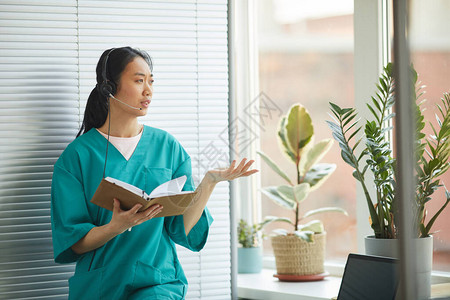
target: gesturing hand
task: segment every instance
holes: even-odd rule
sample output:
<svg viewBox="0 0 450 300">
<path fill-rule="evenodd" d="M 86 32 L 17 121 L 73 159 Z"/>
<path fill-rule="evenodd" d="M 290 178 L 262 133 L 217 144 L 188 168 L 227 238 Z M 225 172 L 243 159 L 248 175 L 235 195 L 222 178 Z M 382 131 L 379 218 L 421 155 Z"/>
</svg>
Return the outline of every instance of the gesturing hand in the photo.
<svg viewBox="0 0 450 300">
<path fill-rule="evenodd" d="M 223 181 L 233 180 L 240 177 L 246 177 L 251 175 L 259 171 L 255 169 L 253 170 L 249 170 L 250 166 L 254 163 L 254 159 L 247 162 L 245 157 L 239 164 L 240 165 L 236 166 L 236 160 L 234 160 L 228 168 L 218 169 L 211 170 L 207 172 L 207 175 L 216 183 Z"/>
<path fill-rule="evenodd" d="M 114 203 L 113 214 L 112 218 L 110 222 L 110 226 L 119 234 L 132 227 L 140 224 L 154 217 L 162 211 L 163 207 L 158 204 L 153 205 L 141 212 L 137 212 L 142 206 L 141 204 L 137 204 L 130 209 L 125 211 L 120 208 L 120 203 L 118 199 L 114 199 Z"/>
</svg>

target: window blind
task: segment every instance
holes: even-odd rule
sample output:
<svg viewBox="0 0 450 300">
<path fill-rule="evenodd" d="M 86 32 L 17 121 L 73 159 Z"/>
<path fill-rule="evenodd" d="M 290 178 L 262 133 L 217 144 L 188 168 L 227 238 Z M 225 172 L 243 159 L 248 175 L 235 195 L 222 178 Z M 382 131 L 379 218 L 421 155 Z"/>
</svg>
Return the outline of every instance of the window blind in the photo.
<svg viewBox="0 0 450 300">
<path fill-rule="evenodd" d="M 68 291 L 67 280 L 73 273 L 74 265 L 58 265 L 53 262 L 50 223 L 50 188 L 53 165 L 67 144 L 74 139 L 80 124 L 87 98 L 95 83 L 95 67 L 101 53 L 108 48 L 128 45 L 148 51 L 154 61 L 155 91 L 148 115 L 140 119 L 142 123 L 166 130 L 175 136 L 191 155 L 194 177 L 197 185 L 207 169 L 220 165 L 225 166 L 228 155 L 228 77 L 227 36 L 227 4 L 226 0 L 204 1 L 50 1 L 0 0 L 0 124 L 0 299 L 66 299 Z M 199 254 L 178 247 L 179 256 L 189 282 L 187 299 L 229 299 L 231 290 L 230 274 L 229 189 L 228 183 L 221 183 L 216 187 L 208 206 L 215 220 L 211 228 L 207 244 Z"/>
<path fill-rule="evenodd" d="M 67 280 L 74 269 L 72 265 L 58 265 L 53 263 L 50 220 L 50 189 L 53 165 L 65 145 L 72 140 L 78 126 L 78 61 L 76 1 L 44 1 L 45 5 L 35 4 L 31 1 L 2 1 L 0 3 L 0 185 L 0 299 L 51 299 L 67 293 Z"/>
</svg>

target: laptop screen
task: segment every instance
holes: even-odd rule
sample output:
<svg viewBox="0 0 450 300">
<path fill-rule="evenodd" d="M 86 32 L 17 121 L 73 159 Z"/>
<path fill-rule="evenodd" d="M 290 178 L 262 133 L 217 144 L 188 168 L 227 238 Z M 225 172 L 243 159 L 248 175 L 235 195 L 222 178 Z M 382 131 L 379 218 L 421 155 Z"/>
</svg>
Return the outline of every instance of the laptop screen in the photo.
<svg viewBox="0 0 450 300">
<path fill-rule="evenodd" d="M 398 280 L 397 271 L 397 264 L 398 260 L 392 258 L 373 256 L 354 254 L 350 253 L 348 257 L 344 272 L 340 289 L 337 300 L 381 300 L 379 299 L 388 300 L 395 299 Z"/>
</svg>

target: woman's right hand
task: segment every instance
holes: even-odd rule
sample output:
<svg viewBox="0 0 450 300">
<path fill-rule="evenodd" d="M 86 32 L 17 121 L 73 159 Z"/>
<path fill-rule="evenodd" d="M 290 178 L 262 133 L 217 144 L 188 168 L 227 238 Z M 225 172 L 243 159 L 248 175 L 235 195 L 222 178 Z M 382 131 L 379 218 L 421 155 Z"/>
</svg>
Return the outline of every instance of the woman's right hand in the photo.
<svg viewBox="0 0 450 300">
<path fill-rule="evenodd" d="M 151 206 L 145 210 L 139 213 L 139 209 L 143 206 L 141 204 L 137 204 L 130 209 L 125 211 L 120 208 L 120 201 L 114 197 L 113 210 L 113 215 L 111 220 L 109 224 L 111 230 L 118 234 L 122 233 L 128 229 L 144 222 L 151 219 L 161 212 L 163 208 L 160 204 L 156 204 Z"/>
<path fill-rule="evenodd" d="M 119 200 L 114 199 L 113 215 L 111 221 L 107 224 L 102 226 L 94 227 L 83 237 L 71 247 L 74 252 L 79 255 L 89 252 L 102 246 L 108 242 L 108 241 L 132 227 L 140 224 L 156 216 L 164 208 L 160 205 L 156 204 L 141 212 L 137 212 L 143 205 L 138 204 L 129 210 L 125 211 L 121 209 Z"/>
</svg>

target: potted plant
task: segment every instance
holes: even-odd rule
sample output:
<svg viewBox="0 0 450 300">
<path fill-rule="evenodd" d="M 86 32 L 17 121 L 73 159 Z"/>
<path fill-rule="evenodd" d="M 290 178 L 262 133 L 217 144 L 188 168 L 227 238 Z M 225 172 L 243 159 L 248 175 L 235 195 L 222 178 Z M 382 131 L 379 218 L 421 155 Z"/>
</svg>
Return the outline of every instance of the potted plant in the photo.
<svg viewBox="0 0 450 300">
<path fill-rule="evenodd" d="M 238 243 L 242 246 L 238 248 L 238 273 L 259 273 L 262 268 L 262 254 L 261 241 L 263 237 L 262 230 L 265 224 L 261 223 L 250 225 L 244 220 L 240 219 L 237 230 L 238 238 Z"/>
<path fill-rule="evenodd" d="M 297 177 L 293 180 L 271 159 L 262 152 L 257 152 L 262 158 L 286 183 L 285 185 L 264 187 L 261 192 L 279 205 L 291 211 L 293 218 L 269 216 L 265 218 L 265 223 L 278 222 L 285 222 L 292 225 L 292 231 L 282 229 L 274 230 L 275 234 L 270 237 L 276 261 L 277 275 L 280 280 L 303 280 L 307 278 L 315 278 L 310 276 L 324 274 L 325 241 L 326 235 L 322 221 L 314 220 L 305 224 L 301 224 L 307 217 L 326 212 L 338 212 L 347 214 L 345 210 L 335 207 L 322 207 L 301 214 L 301 204 L 313 190 L 318 189 L 335 170 L 336 164 L 318 163 L 334 143 L 332 139 L 325 139 L 314 145 L 314 130 L 311 118 L 305 107 L 299 104 L 294 104 L 286 115 L 282 117 L 279 124 L 278 135 L 280 149 L 294 165 Z M 324 278 L 318 275 L 317 279 Z"/>
<path fill-rule="evenodd" d="M 397 257 L 397 244 L 395 240 L 398 234 L 395 190 L 396 162 L 386 136 L 394 128 L 389 124 L 394 115 L 390 110 L 395 102 L 395 84 L 393 76 L 393 64 L 389 63 L 380 77 L 377 86 L 378 91 L 367 105 L 373 118 L 366 120 L 362 126 L 354 108 L 341 108 L 336 104 L 330 103 L 333 121 L 327 121 L 333 136 L 338 142 L 341 149 L 341 156 L 345 162 L 354 168 L 353 175 L 363 188 L 370 215 L 370 225 L 374 232 L 374 237 L 366 237 L 366 253 L 377 255 Z M 439 112 L 436 116 L 437 126 L 429 123 L 434 134 L 427 137 L 422 131 L 425 127 L 421 98 L 423 86 L 418 87 L 417 74 L 412 67 L 411 72 L 414 87 L 413 100 L 416 106 L 416 162 L 415 166 L 416 174 L 416 196 L 412 204 L 416 209 L 413 225 L 417 236 L 416 244 L 419 248 L 417 252 L 421 257 L 420 261 L 425 262 L 426 278 L 420 282 L 425 282 L 424 288 L 420 288 L 423 294 L 420 298 L 430 296 L 430 279 L 432 260 L 432 238 L 430 234 L 432 226 L 438 217 L 450 202 L 450 193 L 445 189 L 445 199 L 441 207 L 431 218 L 427 218 L 425 203 L 431 200 L 431 195 L 439 188 L 443 186 L 440 182 L 440 176 L 446 172 L 450 165 L 449 159 L 450 151 L 450 95 L 445 93 L 441 101 L 443 105 L 437 105 Z M 370 195 L 368 189 L 368 184 L 374 184 L 376 195 Z M 391 243 L 393 250 L 388 250 Z"/>
</svg>

